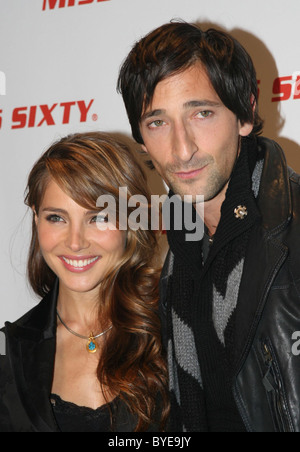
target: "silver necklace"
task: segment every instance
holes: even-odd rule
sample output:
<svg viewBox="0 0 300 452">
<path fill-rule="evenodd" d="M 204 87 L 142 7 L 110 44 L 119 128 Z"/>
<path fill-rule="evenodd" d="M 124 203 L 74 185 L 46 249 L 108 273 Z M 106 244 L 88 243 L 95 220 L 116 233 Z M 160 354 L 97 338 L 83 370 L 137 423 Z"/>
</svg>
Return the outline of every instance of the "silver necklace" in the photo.
<svg viewBox="0 0 300 452">
<path fill-rule="evenodd" d="M 107 329 L 98 335 L 94 336 L 92 331 L 89 336 L 84 336 L 77 333 L 67 326 L 64 322 L 59 314 L 60 313 L 56 310 L 57 315 L 60 321 L 65 328 L 72 334 L 80 338 L 88 341 L 86 348 L 89 353 L 96 353 L 98 349 L 98 346 L 96 340 L 97 339 L 104 335 L 109 331 L 112 329 L 113 325 L 112 325 Z"/>
</svg>

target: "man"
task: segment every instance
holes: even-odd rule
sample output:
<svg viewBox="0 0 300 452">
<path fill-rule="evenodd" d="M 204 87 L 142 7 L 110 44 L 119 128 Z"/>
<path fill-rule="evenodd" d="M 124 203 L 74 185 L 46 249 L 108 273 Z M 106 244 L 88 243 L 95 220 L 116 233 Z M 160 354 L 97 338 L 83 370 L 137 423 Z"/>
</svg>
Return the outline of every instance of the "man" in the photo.
<svg viewBox="0 0 300 452">
<path fill-rule="evenodd" d="M 288 167 L 282 150 L 274 141 L 260 137 L 262 123 L 257 110 L 257 82 L 252 60 L 242 46 L 228 34 L 211 29 L 205 32 L 190 23 L 174 22 L 155 30 L 135 45 L 121 68 L 118 87 L 122 93 L 134 136 L 151 158 L 154 166 L 170 188 L 170 195 L 193 195 L 195 210 L 201 213 L 200 205 L 196 205 L 196 195 L 204 195 L 204 212 L 205 234 L 200 242 L 185 241 L 185 231 L 169 230 L 168 237 L 170 248 L 161 279 L 161 310 L 164 340 L 167 351 L 170 375 L 171 408 L 170 431 L 239 432 L 300 431 L 300 358 L 293 351 L 293 336 L 300 326 L 300 178 Z"/>
</svg>

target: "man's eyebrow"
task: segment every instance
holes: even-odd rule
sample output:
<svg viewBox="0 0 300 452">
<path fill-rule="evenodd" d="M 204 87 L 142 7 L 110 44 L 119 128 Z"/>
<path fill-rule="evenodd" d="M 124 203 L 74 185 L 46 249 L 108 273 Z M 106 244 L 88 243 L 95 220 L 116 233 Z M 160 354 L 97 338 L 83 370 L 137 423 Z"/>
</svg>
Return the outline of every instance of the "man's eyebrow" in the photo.
<svg viewBox="0 0 300 452">
<path fill-rule="evenodd" d="M 221 103 L 216 101 L 212 101 L 204 99 L 202 100 L 195 100 L 189 101 L 184 104 L 184 109 L 199 107 L 217 107 L 221 106 Z"/>
<path fill-rule="evenodd" d="M 149 111 L 142 115 L 141 120 L 142 121 L 143 121 L 150 118 L 161 115 L 166 113 L 166 110 L 161 109 L 157 109 L 155 110 Z"/>
<path fill-rule="evenodd" d="M 194 100 L 186 102 L 183 106 L 186 109 L 198 107 L 219 107 L 222 105 L 221 102 L 213 101 L 205 99 L 201 100 Z M 166 114 L 166 110 L 162 109 L 156 109 L 148 112 L 142 115 L 141 122 L 156 116 L 160 116 L 161 115 Z"/>
</svg>

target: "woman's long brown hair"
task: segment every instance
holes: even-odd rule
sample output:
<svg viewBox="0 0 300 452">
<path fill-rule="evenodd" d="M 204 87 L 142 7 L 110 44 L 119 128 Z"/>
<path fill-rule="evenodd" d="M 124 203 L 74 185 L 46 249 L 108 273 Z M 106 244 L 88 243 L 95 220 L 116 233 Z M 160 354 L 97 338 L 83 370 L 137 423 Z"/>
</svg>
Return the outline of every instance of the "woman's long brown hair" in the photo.
<svg viewBox="0 0 300 452">
<path fill-rule="evenodd" d="M 113 326 L 111 333 L 107 338 L 99 363 L 97 374 L 101 386 L 108 388 L 110 394 L 119 396 L 127 405 L 130 412 L 136 416 L 137 422 L 135 431 L 143 431 L 156 421 L 163 431 L 165 427 L 169 408 L 167 384 L 167 369 L 162 353 L 160 323 L 158 313 L 158 298 L 159 270 L 154 263 L 157 247 L 157 240 L 155 232 L 150 230 L 128 230 L 126 249 L 121 261 L 116 268 L 111 269 L 102 283 L 99 295 L 99 319 L 109 319 Z M 127 147 L 108 135 L 96 132 L 77 134 L 64 138 L 50 147 L 34 166 L 29 176 L 25 200 L 26 204 L 38 213 L 45 191 L 50 180 L 54 180 L 76 203 L 87 209 L 96 210 L 96 203 L 99 195 L 113 195 L 118 208 L 119 187 L 127 187 L 128 198 L 134 195 L 143 195 L 147 200 L 150 214 L 150 195 L 144 173 Z M 44 260 L 40 250 L 34 216 L 32 222 L 32 236 L 28 260 L 28 277 L 33 290 L 40 296 L 45 296 L 53 287 L 56 277 Z M 132 209 L 128 208 L 128 216 Z"/>
</svg>

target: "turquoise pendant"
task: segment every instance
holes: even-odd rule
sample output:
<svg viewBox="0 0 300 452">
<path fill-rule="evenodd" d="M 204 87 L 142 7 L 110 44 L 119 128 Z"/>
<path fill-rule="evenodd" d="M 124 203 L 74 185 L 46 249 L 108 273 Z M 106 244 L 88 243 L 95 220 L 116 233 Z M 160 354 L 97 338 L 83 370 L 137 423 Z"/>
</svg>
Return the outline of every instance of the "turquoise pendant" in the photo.
<svg viewBox="0 0 300 452">
<path fill-rule="evenodd" d="M 87 347 L 87 351 L 92 354 L 97 352 L 98 347 L 95 339 L 92 333 L 91 332 L 89 339 L 89 340 L 86 347 Z"/>
</svg>

